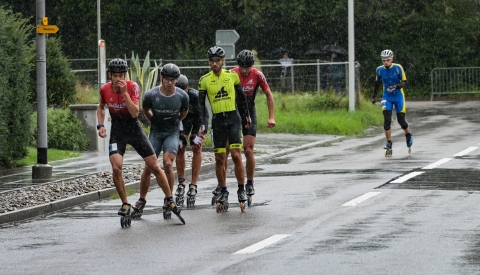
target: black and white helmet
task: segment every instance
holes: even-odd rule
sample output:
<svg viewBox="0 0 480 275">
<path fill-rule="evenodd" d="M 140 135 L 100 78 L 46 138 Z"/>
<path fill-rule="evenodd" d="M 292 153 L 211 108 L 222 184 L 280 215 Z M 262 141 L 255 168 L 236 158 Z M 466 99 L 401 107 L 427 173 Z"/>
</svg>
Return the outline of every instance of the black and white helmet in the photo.
<svg viewBox="0 0 480 275">
<path fill-rule="evenodd" d="M 185 90 L 189 83 L 188 84 L 188 79 L 185 75 L 181 74 L 180 75 L 176 84 L 176 86 L 182 89 L 183 90 Z"/>
<path fill-rule="evenodd" d="M 109 62 L 107 69 L 108 72 L 115 73 L 123 73 L 127 72 L 129 68 L 128 67 L 127 62 L 124 60 L 119 58 L 115 58 Z"/>
<path fill-rule="evenodd" d="M 393 56 L 394 56 L 392 51 L 387 49 L 385 51 L 384 49 L 381 53 L 381 58 L 393 58 Z"/>
<path fill-rule="evenodd" d="M 212 46 L 207 52 L 207 57 L 209 58 L 213 56 L 218 56 L 222 58 L 226 57 L 225 56 L 225 52 L 223 48 L 216 46 Z"/>
<path fill-rule="evenodd" d="M 253 53 L 249 50 L 242 50 L 237 56 L 237 64 L 241 67 L 247 68 L 253 66 L 255 58 Z"/>
<path fill-rule="evenodd" d="M 161 71 L 160 73 L 162 77 L 164 77 L 175 78 L 175 79 L 179 78 L 180 74 L 180 70 L 178 66 L 172 63 L 168 63 L 163 66 Z"/>
</svg>

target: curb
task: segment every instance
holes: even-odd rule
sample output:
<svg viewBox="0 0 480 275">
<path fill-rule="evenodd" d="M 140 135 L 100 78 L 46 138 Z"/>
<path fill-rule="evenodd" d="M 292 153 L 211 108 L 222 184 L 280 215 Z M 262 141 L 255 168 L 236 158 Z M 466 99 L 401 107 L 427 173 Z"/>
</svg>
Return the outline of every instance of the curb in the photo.
<svg viewBox="0 0 480 275">
<path fill-rule="evenodd" d="M 63 199 L 49 203 L 0 214 L 0 224 L 10 223 L 25 220 L 44 215 L 78 205 L 100 200 L 107 199 L 113 194 L 117 194 L 116 187 L 109 188 L 87 193 L 77 196 Z M 300 146 L 285 149 L 275 153 L 258 156 L 255 158 L 258 160 L 269 159 L 267 158 L 282 156 L 293 152 L 305 150 L 313 146 L 340 140 L 346 137 L 336 137 L 331 139 L 304 144 Z M 138 191 L 140 187 L 140 181 L 137 181 L 125 184 L 125 188 L 133 188 Z M 201 166 L 202 171 L 215 169 L 215 162 Z M 151 183 L 151 188 L 159 186 L 153 176 Z M 233 161 L 229 157 L 228 161 L 228 165 L 233 165 Z M 185 169 L 185 173 L 191 172 L 191 168 Z M 178 174 L 175 170 L 175 176 Z"/>
</svg>

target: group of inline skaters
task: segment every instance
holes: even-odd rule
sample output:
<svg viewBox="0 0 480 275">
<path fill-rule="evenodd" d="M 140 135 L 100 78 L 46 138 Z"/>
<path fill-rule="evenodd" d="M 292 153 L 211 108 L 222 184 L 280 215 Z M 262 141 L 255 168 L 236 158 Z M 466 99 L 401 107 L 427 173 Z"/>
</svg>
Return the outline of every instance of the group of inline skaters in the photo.
<svg viewBox="0 0 480 275">
<path fill-rule="evenodd" d="M 137 82 L 126 80 L 128 69 L 127 61 L 117 58 L 109 62 L 107 70 L 111 81 L 102 86 L 100 92 L 100 102 L 97 109 L 98 135 L 103 138 L 108 137 L 104 124 L 106 107 L 108 107 L 111 119 L 111 127 L 109 143 L 109 157 L 112 167 L 112 177 L 122 205 L 118 213 L 121 217 L 121 227 L 130 227 L 131 220 L 140 218 L 144 209 L 152 173 L 165 195 L 163 209 L 164 219 L 170 219 L 172 211 L 185 225 L 184 219 L 180 214 L 183 205 L 186 186 L 185 175 L 185 149 L 189 142 L 192 149 L 192 175 L 187 194 L 187 206 L 194 206 L 202 155 L 202 146 L 208 131 L 209 117 L 205 102 L 207 97 L 212 110 L 212 131 L 215 160 L 215 169 L 218 182 L 218 186 L 213 192 L 212 204 L 216 205 L 216 212 L 225 212 L 228 208 L 228 191 L 226 181 L 227 157 L 231 154 L 238 186 L 237 194 L 240 207 L 243 213 L 247 199 L 249 204 L 254 193 L 254 173 L 255 167 L 254 148 L 257 126 L 254 98 L 260 86 L 267 98 L 269 116 L 266 127 L 275 127 L 273 95 L 263 73 L 252 67 L 255 59 L 251 50 L 242 50 L 237 57 L 238 67 L 231 70 L 224 69 L 225 51 L 220 47 L 214 46 L 208 50 L 207 55 L 211 71 L 200 78 L 198 90 L 189 87 L 187 77 L 181 73 L 177 65 L 170 63 L 164 65 L 160 72 L 160 85 L 146 92 L 142 102 L 143 115 L 151 122 L 150 132 L 147 138 L 138 119 L 141 92 Z M 145 167 L 141 176 L 139 200 L 132 207 L 127 198 L 122 172 L 123 158 L 127 144 L 130 144 L 145 161 Z M 172 193 L 175 185 L 174 160 L 177 168 L 178 184 L 175 194 L 176 202 Z M 158 157 L 163 150 L 163 171 L 158 162 Z M 246 170 L 243 165 L 242 153 L 243 146 L 246 159 Z"/>
<path fill-rule="evenodd" d="M 257 125 L 255 102 L 256 93 L 260 87 L 267 98 L 269 116 L 266 126 L 270 128 L 275 126 L 274 111 L 274 99 L 264 74 L 253 67 L 255 59 L 254 54 L 249 50 L 242 50 L 237 57 L 237 67 L 230 70 L 224 70 L 225 52 L 221 47 L 215 46 L 206 51 L 211 71 L 199 78 L 198 90 L 190 88 L 188 78 L 180 72 L 179 67 L 171 63 L 165 64 L 160 71 L 160 85 L 146 92 L 142 103 L 143 113 L 151 123 L 150 133 L 147 137 L 138 118 L 141 93 L 138 83 L 126 79 L 128 68 L 127 61 L 117 58 L 108 63 L 108 75 L 111 81 L 101 87 L 99 104 L 97 109 L 98 135 L 103 138 L 108 137 L 104 126 L 105 108 L 108 107 L 111 118 L 111 129 L 109 143 L 109 157 L 112 167 L 112 177 L 122 205 L 118 213 L 121 217 L 121 227 L 129 227 L 132 219 L 139 219 L 143 212 L 152 174 L 165 195 L 163 209 L 164 219 L 170 219 L 172 211 L 185 224 L 184 220 L 180 214 L 183 205 L 186 186 L 185 175 L 185 149 L 189 142 L 192 149 L 192 174 L 187 193 L 187 207 L 194 205 L 197 192 L 197 182 L 201 168 L 202 146 L 208 131 L 209 117 L 205 102 L 208 98 L 212 112 L 212 131 L 215 160 L 215 169 L 218 185 L 213 192 L 212 205 L 216 205 L 216 212 L 227 212 L 229 193 L 226 182 L 227 159 L 230 153 L 234 166 L 234 172 L 238 186 L 237 194 L 240 208 L 244 212 L 246 202 L 250 206 L 251 198 L 255 193 L 254 184 L 255 159 L 254 153 Z M 399 123 L 406 133 L 408 149 L 413 144 L 413 138 L 408 125 L 405 120 L 406 109 L 403 88 L 406 83 L 406 77 L 401 65 L 393 63 L 393 51 L 384 49 L 381 54 L 383 65 L 377 68 L 372 104 L 376 102 L 376 95 L 380 85 L 383 81 L 382 109 L 384 116 L 384 127 L 387 143 L 384 149 L 391 153 L 392 147 L 390 126 L 393 107 L 395 107 Z M 140 198 L 133 207 L 128 200 L 122 173 L 123 157 L 127 144 L 130 144 L 145 161 L 145 167 L 141 175 Z M 175 185 L 174 160 L 177 168 L 178 185 L 175 194 L 175 202 L 172 193 Z M 158 157 L 163 150 L 163 171 L 158 162 Z M 242 146 L 247 163 L 244 169 L 242 157 Z"/>
</svg>

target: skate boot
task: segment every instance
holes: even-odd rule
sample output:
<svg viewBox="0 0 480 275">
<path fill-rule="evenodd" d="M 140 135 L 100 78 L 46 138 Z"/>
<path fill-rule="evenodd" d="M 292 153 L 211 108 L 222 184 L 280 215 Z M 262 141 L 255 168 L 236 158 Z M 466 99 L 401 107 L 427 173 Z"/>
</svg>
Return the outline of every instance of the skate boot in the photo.
<svg viewBox="0 0 480 275">
<path fill-rule="evenodd" d="M 177 205 L 183 206 L 184 202 L 185 186 L 183 182 L 186 180 L 180 177 L 179 182 L 176 192 L 175 191 L 176 200 L 175 200 Z"/>
<path fill-rule="evenodd" d="M 192 207 L 194 206 L 197 192 L 197 188 L 196 184 L 190 184 L 189 187 L 189 189 L 187 193 L 187 207 Z"/>
<path fill-rule="evenodd" d="M 136 205 L 131 208 L 133 208 L 132 219 L 140 219 L 143 213 L 143 210 L 146 204 L 146 200 L 141 198 L 134 204 Z"/>
<path fill-rule="evenodd" d="M 211 202 L 211 204 L 212 206 L 216 204 L 216 199 L 219 194 L 220 194 L 221 189 L 220 185 L 219 187 L 218 185 L 214 191 L 212 191 L 213 196 Z"/>
<path fill-rule="evenodd" d="M 386 145 L 384 146 L 385 152 L 385 157 L 391 157 L 392 155 L 392 143 L 391 141 L 387 141 Z"/>
<path fill-rule="evenodd" d="M 121 226 L 122 228 L 127 227 L 129 227 L 131 224 L 131 218 L 130 214 L 131 208 L 131 204 L 125 203 L 123 203 L 119 211 L 118 210 L 118 215 L 122 216 L 121 217 L 120 220 Z"/>
<path fill-rule="evenodd" d="M 413 137 L 411 133 L 409 133 L 405 135 L 406 137 L 406 141 L 408 149 L 408 152 L 410 155 L 411 151 L 411 147 L 413 144 Z"/>
<path fill-rule="evenodd" d="M 169 205 L 167 203 L 167 199 L 165 196 L 164 201 L 164 205 L 162 206 L 162 210 L 164 219 L 166 219 L 167 220 L 171 218 L 171 213 L 170 209 L 165 205 Z"/>
<path fill-rule="evenodd" d="M 253 185 L 253 181 L 247 180 L 247 183 L 245 187 L 246 189 L 246 194 L 248 198 L 247 203 L 249 207 L 251 206 L 252 198 L 252 197 L 255 193 L 254 187 Z"/>
<path fill-rule="evenodd" d="M 243 185 L 239 185 L 238 187 L 237 196 L 238 194 L 239 205 L 242 213 L 245 209 L 245 201 L 249 200 L 248 199 L 245 190 L 245 186 Z"/>
<path fill-rule="evenodd" d="M 185 223 L 185 222 L 183 218 L 180 214 L 181 210 L 181 207 L 177 207 L 173 200 L 173 197 L 168 197 L 170 198 L 165 198 L 163 208 L 164 217 L 166 220 L 165 215 L 165 214 L 167 211 L 169 215 L 168 219 L 172 218 L 171 217 L 171 213 L 173 212 L 179 219 L 184 225 Z"/>
<path fill-rule="evenodd" d="M 226 188 L 225 189 L 220 191 L 215 199 L 216 201 L 216 212 L 218 213 L 223 212 L 227 212 L 229 204 L 228 201 L 228 197 L 229 193 Z"/>
</svg>

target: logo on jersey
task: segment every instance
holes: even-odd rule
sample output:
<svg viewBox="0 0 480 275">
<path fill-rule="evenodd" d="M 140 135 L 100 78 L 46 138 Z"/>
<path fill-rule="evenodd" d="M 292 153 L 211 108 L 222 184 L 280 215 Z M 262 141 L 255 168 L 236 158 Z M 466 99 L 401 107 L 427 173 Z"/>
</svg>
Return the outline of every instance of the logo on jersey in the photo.
<svg viewBox="0 0 480 275">
<path fill-rule="evenodd" d="M 231 99 L 231 98 L 228 93 L 228 92 L 224 90 L 224 87 L 222 87 L 217 93 L 214 98 L 214 102 L 218 102 L 218 101 Z"/>
<path fill-rule="evenodd" d="M 139 86 L 135 81 L 134 84 L 133 88 L 135 96 L 138 100 L 140 97 L 140 90 Z"/>
<path fill-rule="evenodd" d="M 253 85 L 254 83 L 253 79 L 251 79 L 245 84 L 249 85 Z"/>
</svg>

